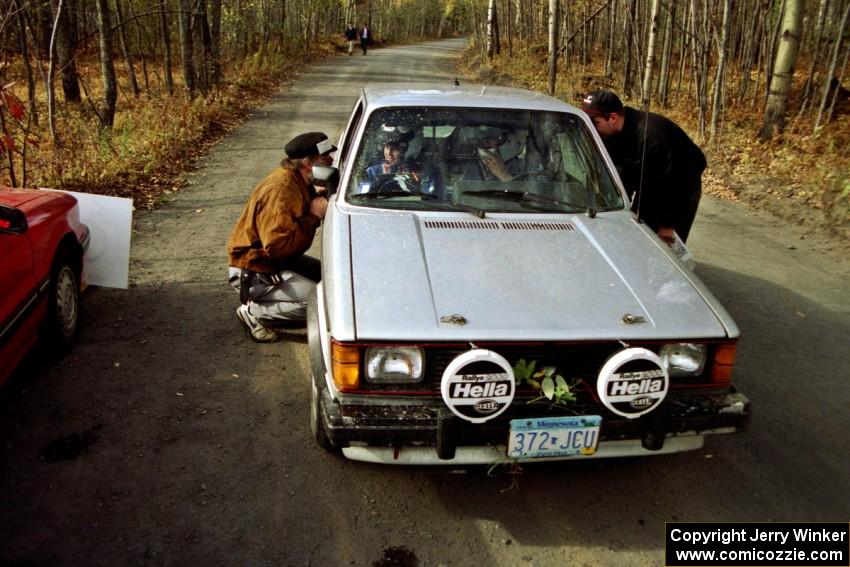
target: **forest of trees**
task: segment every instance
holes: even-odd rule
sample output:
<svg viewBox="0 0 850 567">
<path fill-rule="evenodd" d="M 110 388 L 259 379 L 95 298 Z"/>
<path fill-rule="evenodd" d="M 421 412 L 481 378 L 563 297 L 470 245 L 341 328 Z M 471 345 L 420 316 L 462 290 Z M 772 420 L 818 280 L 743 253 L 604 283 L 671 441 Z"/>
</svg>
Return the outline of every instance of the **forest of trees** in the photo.
<svg viewBox="0 0 850 567">
<path fill-rule="evenodd" d="M 554 92 L 556 78 L 594 67 L 610 80 L 610 88 L 647 105 L 665 107 L 686 97 L 699 113 L 699 133 L 714 138 L 727 105 L 745 105 L 762 118 L 760 136 L 767 138 L 782 130 L 789 113 L 789 98 L 795 98 L 794 111 L 811 118 L 814 130 L 830 120 L 840 97 L 846 97 L 847 92 L 836 87 L 846 78 L 850 44 L 850 0 L 597 0 L 560 2 L 556 0 L 488 0 L 485 13 L 481 4 L 474 11 L 473 34 L 486 57 L 522 52 L 529 44 L 545 51 L 549 62 L 549 93 Z M 803 84 L 793 84 L 795 67 Z"/>
<path fill-rule="evenodd" d="M 0 37 L 5 48 L 0 63 L 0 146 L 5 182 L 20 186 L 32 179 L 45 184 L 67 178 L 69 154 L 58 150 L 83 139 L 79 132 L 98 131 L 91 144 L 109 147 L 115 155 L 116 116 L 148 104 L 183 104 L 189 113 L 216 102 L 222 85 L 239 86 L 247 70 L 271 66 L 283 60 L 297 60 L 339 35 L 347 22 L 369 22 L 379 43 L 466 35 L 483 59 L 532 57 L 549 69 L 549 91 L 569 98 L 586 85 L 585 77 L 654 108 L 686 104 L 698 114 L 698 129 L 704 140 L 721 137 L 724 113 L 732 106 L 749 108 L 760 136 L 766 140 L 782 131 L 789 120 L 807 120 L 813 133 L 832 120 L 836 106 L 848 92 L 843 89 L 850 53 L 850 0 L 194 0 L 1 0 Z M 124 137 L 132 135 L 131 120 L 119 120 Z M 65 165 L 45 166 L 52 159 Z"/>
</svg>

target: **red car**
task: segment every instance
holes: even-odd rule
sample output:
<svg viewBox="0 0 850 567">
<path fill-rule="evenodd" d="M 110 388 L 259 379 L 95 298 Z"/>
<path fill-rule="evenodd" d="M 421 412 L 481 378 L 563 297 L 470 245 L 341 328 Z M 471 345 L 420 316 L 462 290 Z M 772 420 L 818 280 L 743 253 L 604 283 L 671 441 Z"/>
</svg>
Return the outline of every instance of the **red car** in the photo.
<svg viewBox="0 0 850 567">
<path fill-rule="evenodd" d="M 77 200 L 67 193 L 40 190 L 0 188 L 0 384 L 6 379 L 31 347 L 41 338 L 48 344 L 52 353 L 61 354 L 70 348 L 76 338 L 80 299 L 80 289 L 84 253 L 88 246 L 90 237 L 88 227 L 80 222 Z"/>
</svg>

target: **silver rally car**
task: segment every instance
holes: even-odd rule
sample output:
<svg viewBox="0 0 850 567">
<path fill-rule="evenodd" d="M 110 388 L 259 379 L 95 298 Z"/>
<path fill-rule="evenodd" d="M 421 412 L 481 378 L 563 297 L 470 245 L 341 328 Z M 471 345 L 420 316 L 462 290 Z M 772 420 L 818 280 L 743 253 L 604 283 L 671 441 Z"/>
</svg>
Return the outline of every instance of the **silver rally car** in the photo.
<svg viewBox="0 0 850 567">
<path fill-rule="evenodd" d="M 661 454 L 702 448 L 704 435 L 739 431 L 750 418 L 750 401 L 730 384 L 739 329 L 714 296 L 653 232 L 635 219 L 612 163 L 587 117 L 570 105 L 538 93 L 490 86 L 392 85 L 364 87 L 338 145 L 335 167 L 314 168 L 314 180 L 331 194 L 322 239 L 323 279 L 307 309 L 312 375 L 311 429 L 318 444 L 353 459 L 396 464 L 464 464 Z"/>
</svg>

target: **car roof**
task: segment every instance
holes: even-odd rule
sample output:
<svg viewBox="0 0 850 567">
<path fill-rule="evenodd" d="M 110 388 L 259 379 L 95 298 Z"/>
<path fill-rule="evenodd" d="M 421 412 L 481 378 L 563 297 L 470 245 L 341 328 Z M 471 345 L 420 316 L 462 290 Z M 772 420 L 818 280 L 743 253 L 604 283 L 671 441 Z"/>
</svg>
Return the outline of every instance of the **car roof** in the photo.
<svg viewBox="0 0 850 567">
<path fill-rule="evenodd" d="M 52 193 L 47 192 L 36 189 L 20 188 L 0 187 L 0 204 L 12 207 L 19 207 L 32 200 L 44 198 L 55 198 Z"/>
<path fill-rule="evenodd" d="M 10 187 L 0 187 L 0 205 L 4 205 L 8 207 L 23 208 L 34 206 L 26 204 L 36 201 L 42 203 L 45 201 L 53 201 L 57 203 L 64 201 L 70 201 L 72 204 L 78 202 L 75 197 L 61 191 L 43 191 L 40 189 L 29 189 Z"/>
<path fill-rule="evenodd" d="M 554 111 L 560 112 L 579 113 L 578 109 L 560 100 L 541 93 L 520 89 L 487 85 L 454 85 L 442 83 L 385 83 L 373 83 L 365 86 L 362 91 L 368 110 L 385 107 L 409 106 L 494 108 L 505 109 Z"/>
</svg>

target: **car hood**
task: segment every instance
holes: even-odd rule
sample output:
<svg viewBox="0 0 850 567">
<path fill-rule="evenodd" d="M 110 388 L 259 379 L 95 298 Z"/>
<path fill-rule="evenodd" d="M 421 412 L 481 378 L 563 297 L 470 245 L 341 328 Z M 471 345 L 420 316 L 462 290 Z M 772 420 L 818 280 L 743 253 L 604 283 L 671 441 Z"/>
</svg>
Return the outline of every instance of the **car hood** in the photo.
<svg viewBox="0 0 850 567">
<path fill-rule="evenodd" d="M 566 340 L 702 338 L 734 336 L 738 333 L 725 311 L 690 271 L 674 260 L 667 250 L 626 212 L 602 214 L 593 219 L 582 215 L 546 219 L 517 220 L 514 216 L 481 220 L 439 217 L 408 213 L 369 212 L 350 216 L 352 275 L 355 327 L 357 339 L 432 340 Z"/>
</svg>

